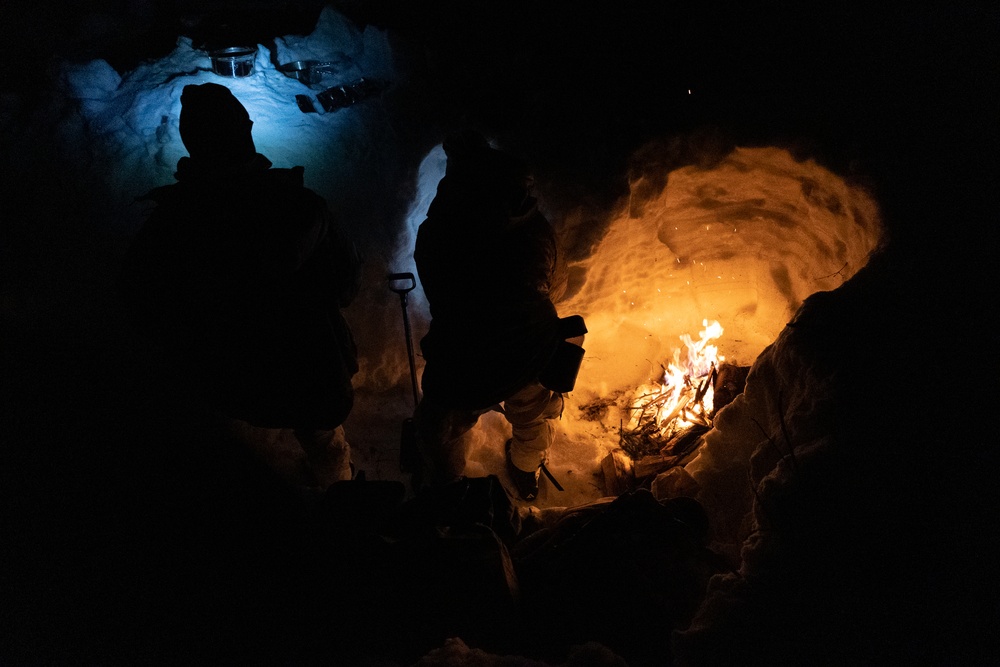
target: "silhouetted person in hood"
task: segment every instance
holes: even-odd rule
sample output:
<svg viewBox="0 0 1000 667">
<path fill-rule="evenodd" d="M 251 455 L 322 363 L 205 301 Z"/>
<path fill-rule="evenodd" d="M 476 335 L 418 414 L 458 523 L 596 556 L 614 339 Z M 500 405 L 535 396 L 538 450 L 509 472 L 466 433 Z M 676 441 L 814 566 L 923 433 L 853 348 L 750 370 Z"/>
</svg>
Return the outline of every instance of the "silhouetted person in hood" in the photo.
<svg viewBox="0 0 1000 667">
<path fill-rule="evenodd" d="M 264 428 L 292 429 L 306 453 L 318 487 L 351 477 L 349 448 L 341 427 L 353 405 L 352 377 L 357 370 L 356 351 L 350 330 L 341 312 L 357 294 L 361 275 L 356 249 L 331 214 L 324 199 L 303 185 L 303 168 L 272 169 L 270 160 L 256 151 L 251 132 L 253 124 L 245 108 L 225 86 L 209 83 L 185 86 L 181 97 L 180 134 L 190 156 L 178 161 L 175 184 L 157 188 L 143 197 L 157 204 L 129 250 L 120 280 L 122 295 L 136 322 L 151 338 L 190 362 L 193 384 L 216 410 L 231 418 Z"/>
<path fill-rule="evenodd" d="M 557 247 L 554 231 L 530 194 L 530 175 L 524 162 L 489 146 L 481 135 L 465 132 L 451 137 L 443 144 L 448 160 L 445 175 L 419 229 L 414 254 L 419 277 L 429 303 L 432 320 L 421 347 L 426 363 L 422 378 L 423 398 L 416 414 L 420 440 L 432 481 L 447 482 L 464 474 L 467 444 L 464 437 L 486 411 L 500 409 L 512 426 L 512 436 L 506 445 L 507 474 L 522 499 L 533 500 L 538 492 L 538 479 L 554 436 L 554 422 L 561 414 L 565 388 L 544 380 L 565 339 L 585 333 L 582 319 L 560 320 L 551 297 L 556 273 Z"/>
</svg>

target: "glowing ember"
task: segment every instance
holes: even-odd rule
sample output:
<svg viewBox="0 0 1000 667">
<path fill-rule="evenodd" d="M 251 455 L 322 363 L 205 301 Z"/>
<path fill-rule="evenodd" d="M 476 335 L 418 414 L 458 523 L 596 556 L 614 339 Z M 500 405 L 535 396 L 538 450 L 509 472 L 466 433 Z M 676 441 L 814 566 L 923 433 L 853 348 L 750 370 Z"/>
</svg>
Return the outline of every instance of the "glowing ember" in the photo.
<svg viewBox="0 0 1000 667">
<path fill-rule="evenodd" d="M 724 359 L 712 341 L 721 337 L 724 328 L 716 321 L 703 320 L 704 329 L 700 332 L 698 340 L 694 340 L 688 333 L 680 337 L 686 347 L 686 358 L 681 360 L 681 349 L 675 349 L 672 362 L 665 368 L 660 382 L 639 387 L 634 394 L 630 411 L 629 431 L 646 431 L 648 435 L 668 438 L 678 431 L 695 425 L 710 426 L 713 412 L 713 382 L 719 365 Z"/>
</svg>

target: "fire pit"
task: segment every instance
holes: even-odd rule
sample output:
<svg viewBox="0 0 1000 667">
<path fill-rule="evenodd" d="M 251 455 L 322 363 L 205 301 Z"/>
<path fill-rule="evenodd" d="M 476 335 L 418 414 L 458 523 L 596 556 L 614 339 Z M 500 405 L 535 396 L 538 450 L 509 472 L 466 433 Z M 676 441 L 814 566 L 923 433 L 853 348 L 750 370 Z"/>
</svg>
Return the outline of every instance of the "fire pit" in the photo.
<svg viewBox="0 0 1000 667">
<path fill-rule="evenodd" d="M 723 328 L 719 323 L 705 320 L 698 341 L 687 334 L 681 336 L 686 352 L 682 360 L 682 350 L 675 349 L 672 361 L 660 366 L 663 372 L 651 383 L 638 387 L 630 394 L 619 399 L 623 404 L 622 413 L 629 416 L 619 427 L 619 446 L 609 454 L 604 463 L 605 475 L 609 489 L 617 493 L 627 490 L 672 467 L 681 465 L 695 454 L 703 441 L 703 437 L 712 427 L 716 412 L 730 402 L 742 389 L 747 369 L 728 364 L 712 342 L 722 336 Z M 716 387 L 721 390 L 716 401 Z"/>
<path fill-rule="evenodd" d="M 606 231 L 591 251 L 570 269 L 576 271 L 573 293 L 558 305 L 561 311 L 582 313 L 588 322 L 587 354 L 564 421 L 564 447 L 582 457 L 591 451 L 603 475 L 602 492 L 614 496 L 671 470 L 680 478 L 713 442 L 718 412 L 742 390 L 746 374 L 758 355 L 774 341 L 808 295 L 838 287 L 866 263 L 870 252 L 878 246 L 881 230 L 878 208 L 863 189 L 852 186 L 820 165 L 777 148 L 737 148 L 710 166 L 690 165 L 676 169 L 660 180 L 637 172 L 628 205 L 608 219 Z M 660 163 L 650 163 L 649 173 L 655 175 Z"/>
<path fill-rule="evenodd" d="M 672 453 L 680 449 L 681 440 L 691 431 L 702 432 L 711 427 L 711 420 L 714 413 L 714 384 L 718 374 L 718 366 L 725 358 L 718 354 L 718 347 L 709 343 L 722 335 L 723 329 L 718 322 L 710 323 L 706 320 L 698 342 L 686 334 L 681 337 L 687 350 L 686 359 L 681 360 L 681 349 L 675 350 L 672 362 L 665 366 L 661 377 L 653 384 L 638 388 L 628 410 L 631 416 L 629 424 L 621 428 L 621 445 L 633 459 L 652 453 Z"/>
</svg>

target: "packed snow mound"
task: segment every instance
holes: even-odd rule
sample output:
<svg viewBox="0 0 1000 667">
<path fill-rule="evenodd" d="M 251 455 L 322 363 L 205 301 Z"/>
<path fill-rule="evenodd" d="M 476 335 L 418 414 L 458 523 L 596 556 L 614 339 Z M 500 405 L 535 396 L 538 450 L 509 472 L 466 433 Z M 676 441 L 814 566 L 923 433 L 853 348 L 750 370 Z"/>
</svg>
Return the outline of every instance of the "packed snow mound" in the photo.
<svg viewBox="0 0 1000 667">
<path fill-rule="evenodd" d="M 981 502 L 972 481 L 977 474 L 960 455 L 964 442 L 961 431 L 933 428 L 942 400 L 927 379 L 946 376 L 953 358 L 926 354 L 926 342 L 912 332 L 938 331 L 940 313 L 913 297 L 913 286 L 893 278 L 900 267 L 883 251 L 841 288 L 809 296 L 792 321 L 755 361 L 742 394 L 720 412 L 697 457 L 684 468 L 698 486 L 695 494 L 710 516 L 714 548 L 739 565 L 730 573 L 711 578 L 705 601 L 690 627 L 674 635 L 675 654 L 682 664 L 805 664 L 821 653 L 828 664 L 895 663 L 929 660 L 924 646 L 911 640 L 922 633 L 956 632 L 953 610 L 940 596 L 953 594 L 955 584 L 926 586 L 925 577 L 947 580 L 961 524 L 970 508 Z M 931 663 L 949 662 L 939 655 Z"/>
</svg>

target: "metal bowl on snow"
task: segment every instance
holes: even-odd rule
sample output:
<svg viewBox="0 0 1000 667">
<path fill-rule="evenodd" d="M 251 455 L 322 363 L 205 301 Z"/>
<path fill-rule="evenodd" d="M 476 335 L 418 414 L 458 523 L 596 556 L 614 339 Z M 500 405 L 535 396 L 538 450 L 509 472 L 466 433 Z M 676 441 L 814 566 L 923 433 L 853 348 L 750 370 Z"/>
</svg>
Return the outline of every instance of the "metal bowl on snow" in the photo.
<svg viewBox="0 0 1000 667">
<path fill-rule="evenodd" d="M 257 48 L 238 46 L 214 50 L 210 52 L 213 72 L 221 76 L 232 78 L 236 78 L 249 76 L 253 71 Z"/>
<path fill-rule="evenodd" d="M 278 70 L 286 75 L 309 85 L 319 83 L 325 71 L 332 71 L 338 63 L 331 61 L 303 60 L 296 60 L 279 66 Z"/>
</svg>

